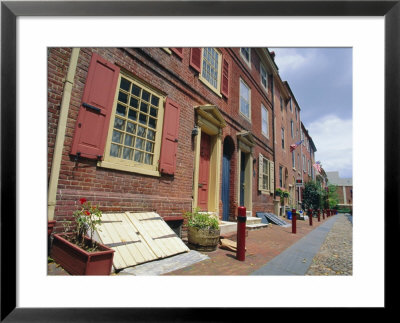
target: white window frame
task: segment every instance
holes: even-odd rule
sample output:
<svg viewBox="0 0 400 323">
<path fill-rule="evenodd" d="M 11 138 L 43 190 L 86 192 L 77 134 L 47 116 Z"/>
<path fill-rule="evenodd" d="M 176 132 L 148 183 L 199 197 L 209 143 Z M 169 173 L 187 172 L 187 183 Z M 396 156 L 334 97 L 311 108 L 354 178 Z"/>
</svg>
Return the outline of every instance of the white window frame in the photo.
<svg viewBox="0 0 400 323">
<path fill-rule="evenodd" d="M 262 189 L 259 191 L 264 192 L 270 192 L 271 190 L 271 161 L 266 158 L 265 156 L 261 155 L 263 160 L 263 164 L 262 181 Z M 267 173 L 264 173 L 264 166 L 266 162 L 267 165 L 266 170 L 267 168 Z M 267 181 L 266 186 L 264 186 L 265 182 L 264 181 L 264 176 L 267 176 Z M 273 177 L 273 174 L 272 175 Z"/>
<path fill-rule="evenodd" d="M 260 79 L 262 87 L 268 92 L 268 73 L 266 68 L 263 63 L 260 62 Z M 264 86 L 263 79 L 263 72 L 265 72 L 265 83 L 266 83 Z"/>
<path fill-rule="evenodd" d="M 240 114 L 244 117 L 250 122 L 251 122 L 251 89 L 242 78 L 240 78 L 239 87 L 239 110 Z M 248 101 L 249 107 L 249 113 L 248 117 L 245 113 L 242 112 L 241 97 L 241 84 L 243 84 L 248 90 L 248 95 L 249 103 Z"/>
<path fill-rule="evenodd" d="M 263 135 L 269 139 L 269 114 L 267 108 L 261 102 L 261 130 Z M 263 113 L 264 110 L 266 114 L 266 120 L 264 120 Z M 266 126 L 266 132 L 264 132 L 263 127 L 264 123 Z"/>
<path fill-rule="evenodd" d="M 282 149 L 285 149 L 286 145 L 285 144 L 285 130 L 282 126 L 281 131 L 281 145 Z"/>
<path fill-rule="evenodd" d="M 121 72 L 119 78 L 114 99 L 113 108 L 111 114 L 104 155 L 104 159 L 96 164 L 100 167 L 115 169 L 125 171 L 132 172 L 154 176 L 161 176 L 158 168 L 161 148 L 162 134 L 164 115 L 165 96 L 138 79 L 130 75 Z M 118 98 L 120 90 L 120 86 L 122 77 L 139 87 L 145 90 L 151 94 L 155 94 L 159 99 L 156 128 L 151 130 L 155 131 L 155 135 L 153 153 L 153 158 L 152 165 L 121 158 L 123 157 L 115 157 L 110 155 L 115 120 L 117 113 Z M 138 121 L 134 121 L 130 123 L 136 123 L 136 128 L 140 125 Z M 140 107 L 137 112 L 140 114 Z M 137 140 L 137 134 L 134 139 Z M 144 143 L 146 146 L 147 139 Z M 126 146 L 122 143 L 122 147 Z M 127 105 L 129 107 L 129 101 Z M 149 128 L 146 125 L 145 128 Z"/>
<path fill-rule="evenodd" d="M 220 97 L 222 97 L 221 93 L 221 89 L 222 69 L 222 54 L 218 49 L 211 47 L 217 52 L 218 56 L 218 70 L 217 83 L 217 87 L 213 87 L 215 86 L 209 82 L 203 75 L 203 62 L 205 58 L 204 57 L 205 49 L 204 47 L 202 51 L 201 62 L 199 77 L 200 82 L 201 81 Z"/>
<path fill-rule="evenodd" d="M 249 53 L 248 57 L 249 56 L 248 61 L 247 59 L 242 52 L 242 48 L 240 48 L 240 54 L 242 58 L 251 69 L 251 48 L 248 48 L 248 55 Z"/>
</svg>

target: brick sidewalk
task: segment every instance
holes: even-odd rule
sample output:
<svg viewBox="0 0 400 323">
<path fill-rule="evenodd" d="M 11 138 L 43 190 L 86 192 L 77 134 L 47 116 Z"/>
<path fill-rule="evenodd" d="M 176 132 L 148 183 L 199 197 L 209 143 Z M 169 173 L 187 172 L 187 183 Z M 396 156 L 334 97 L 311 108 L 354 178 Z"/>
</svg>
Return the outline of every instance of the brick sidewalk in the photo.
<svg viewBox="0 0 400 323">
<path fill-rule="evenodd" d="M 316 218 L 313 218 L 313 226 L 309 226 L 309 221 L 297 220 L 297 233 L 293 235 L 291 226 L 287 227 L 281 227 L 270 223 L 267 228 L 252 231 L 248 231 L 248 235 L 246 238 L 246 258 L 244 262 L 236 260 L 236 253 L 228 250 L 218 248 L 214 251 L 205 253 L 211 258 L 206 260 L 173 272 L 167 273 L 163 275 L 248 275 L 262 266 L 323 223 L 328 219 L 323 220 L 321 215 L 321 222 L 318 222 Z M 235 235 L 228 238 L 235 241 L 236 237 Z"/>
<path fill-rule="evenodd" d="M 297 233 L 293 235 L 291 227 L 281 227 L 270 223 L 267 227 L 259 230 L 247 231 L 246 244 L 246 257 L 244 262 L 236 260 L 236 253 L 228 250 L 217 248 L 217 250 L 210 252 L 201 252 L 211 258 L 181 269 L 164 274 L 165 275 L 248 275 L 263 266 L 272 259 L 305 236 L 328 219 L 323 220 L 321 215 L 321 222 L 318 222 L 316 218 L 313 218 L 313 226 L 309 226 L 309 221 L 297 220 Z M 48 275 L 68 275 L 68 273 L 56 264 L 53 263 L 48 265 Z M 226 237 L 236 242 L 236 233 L 232 236 Z"/>
</svg>

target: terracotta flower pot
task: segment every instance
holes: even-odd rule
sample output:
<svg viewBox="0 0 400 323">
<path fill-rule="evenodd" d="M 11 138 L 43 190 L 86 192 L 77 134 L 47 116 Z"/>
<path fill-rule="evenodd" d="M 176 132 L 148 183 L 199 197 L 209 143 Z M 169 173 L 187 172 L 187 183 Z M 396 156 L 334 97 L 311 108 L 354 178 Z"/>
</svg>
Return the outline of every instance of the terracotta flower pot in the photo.
<svg viewBox="0 0 400 323">
<path fill-rule="evenodd" d="M 56 221 L 57 220 L 48 220 L 48 236 L 50 236 L 54 228 Z"/>
<path fill-rule="evenodd" d="M 188 242 L 198 250 L 207 251 L 212 251 L 216 249 L 218 245 L 219 241 L 220 233 L 220 229 L 201 229 L 194 227 L 188 227 Z"/>
<path fill-rule="evenodd" d="M 63 238 L 69 235 L 74 235 L 74 233 L 65 233 L 63 234 L 54 234 L 51 256 L 55 262 L 59 264 L 68 272 L 72 275 L 109 275 L 111 271 L 113 262 L 114 250 L 103 245 L 99 244 L 101 250 L 94 252 L 87 252 L 76 245 Z M 87 237 L 85 237 L 86 242 L 91 240 Z"/>
</svg>

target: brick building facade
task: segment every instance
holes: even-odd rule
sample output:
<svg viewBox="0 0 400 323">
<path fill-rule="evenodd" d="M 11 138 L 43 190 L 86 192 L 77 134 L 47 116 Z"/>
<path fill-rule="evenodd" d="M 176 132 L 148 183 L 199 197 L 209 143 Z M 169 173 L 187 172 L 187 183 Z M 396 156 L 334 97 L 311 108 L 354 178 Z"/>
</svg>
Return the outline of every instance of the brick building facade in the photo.
<svg viewBox="0 0 400 323">
<path fill-rule="evenodd" d="M 79 48 L 50 48 L 48 52 L 48 146 L 49 218 L 57 220 L 55 232 L 62 230 L 63 221 L 70 220 L 80 198 L 84 197 L 98 205 L 103 212 L 137 211 L 155 211 L 168 221 L 181 221 L 183 213 L 197 206 L 203 210 L 217 214 L 221 220 L 235 220 L 237 206 L 244 205 L 251 216 L 258 211 L 273 211 L 273 203 L 275 183 L 273 113 L 272 99 L 274 71 L 271 56 L 266 48 Z"/>
</svg>

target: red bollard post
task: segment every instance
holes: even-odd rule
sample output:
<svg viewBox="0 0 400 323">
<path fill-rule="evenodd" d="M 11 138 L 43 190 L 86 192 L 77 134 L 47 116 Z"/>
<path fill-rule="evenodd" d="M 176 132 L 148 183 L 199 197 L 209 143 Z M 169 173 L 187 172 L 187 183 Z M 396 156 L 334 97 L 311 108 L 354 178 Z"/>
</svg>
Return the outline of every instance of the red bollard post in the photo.
<svg viewBox="0 0 400 323">
<path fill-rule="evenodd" d="M 325 211 L 327 210 L 323 209 L 322 212 L 323 220 L 325 220 Z"/>
<path fill-rule="evenodd" d="M 240 261 L 244 261 L 245 259 L 245 244 L 246 224 L 246 208 L 242 206 L 238 207 L 237 230 L 237 248 L 236 259 Z"/>
<path fill-rule="evenodd" d="M 309 225 L 312 226 L 312 211 L 310 208 L 308 211 L 309 221 Z"/>
<path fill-rule="evenodd" d="M 320 221 L 320 210 L 319 208 L 317 213 L 318 221 L 319 223 Z"/>
<path fill-rule="evenodd" d="M 296 234 L 296 209 L 292 209 L 292 233 Z"/>
<path fill-rule="evenodd" d="M 330 209 L 327 209 L 327 217 L 330 217 Z"/>
</svg>

